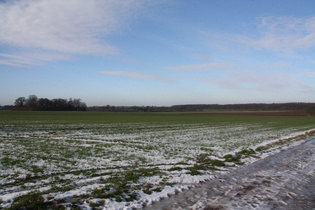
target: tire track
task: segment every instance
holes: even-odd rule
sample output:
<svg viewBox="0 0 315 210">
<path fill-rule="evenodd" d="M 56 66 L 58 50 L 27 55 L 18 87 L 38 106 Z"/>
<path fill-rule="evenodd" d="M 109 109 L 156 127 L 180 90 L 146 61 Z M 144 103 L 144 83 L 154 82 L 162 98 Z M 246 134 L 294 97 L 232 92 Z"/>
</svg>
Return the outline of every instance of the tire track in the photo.
<svg viewBox="0 0 315 210">
<path fill-rule="evenodd" d="M 257 161 L 249 165 L 238 168 L 209 182 L 202 183 L 191 189 L 170 197 L 145 208 L 148 209 L 203 209 L 207 210 L 214 209 L 295 209 L 315 209 L 315 139 L 312 139 L 302 144 Z"/>
</svg>

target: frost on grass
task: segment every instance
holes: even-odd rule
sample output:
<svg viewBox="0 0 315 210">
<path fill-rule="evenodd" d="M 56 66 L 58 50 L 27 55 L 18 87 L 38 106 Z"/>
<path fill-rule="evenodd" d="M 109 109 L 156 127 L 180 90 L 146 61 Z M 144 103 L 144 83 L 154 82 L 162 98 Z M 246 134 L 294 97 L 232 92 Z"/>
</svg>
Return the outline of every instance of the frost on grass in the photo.
<svg viewBox="0 0 315 210">
<path fill-rule="evenodd" d="M 14 125 L 0 125 L 0 185 L 0 208 L 18 205 L 22 206 L 31 198 L 40 205 L 48 208 L 57 207 L 61 205 L 68 207 L 93 207 L 122 208 L 126 206 L 137 208 L 186 189 L 195 183 L 214 178 L 217 173 L 224 173 L 229 167 L 244 164 L 242 158 L 259 158 L 260 154 L 255 154 L 254 150 L 258 145 L 262 148 L 290 135 L 297 136 L 304 133 L 294 133 L 303 130 L 307 130 L 311 127 L 290 127 L 279 129 L 259 123 L 226 124 L 163 124 L 159 123 L 89 124 L 50 124 L 30 121 L 26 124 Z"/>
</svg>

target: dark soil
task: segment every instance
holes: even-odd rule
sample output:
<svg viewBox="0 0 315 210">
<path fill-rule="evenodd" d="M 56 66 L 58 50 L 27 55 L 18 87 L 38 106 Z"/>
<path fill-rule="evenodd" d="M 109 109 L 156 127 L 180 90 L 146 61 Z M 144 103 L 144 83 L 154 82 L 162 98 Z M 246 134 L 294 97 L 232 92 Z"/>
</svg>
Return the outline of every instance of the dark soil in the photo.
<svg viewBox="0 0 315 210">
<path fill-rule="evenodd" d="M 193 114 L 211 115 L 245 115 L 262 116 L 306 116 L 308 115 L 304 112 L 292 111 L 235 111 L 221 112 L 217 111 L 219 112 L 211 112 L 199 113 L 195 113 Z"/>
</svg>

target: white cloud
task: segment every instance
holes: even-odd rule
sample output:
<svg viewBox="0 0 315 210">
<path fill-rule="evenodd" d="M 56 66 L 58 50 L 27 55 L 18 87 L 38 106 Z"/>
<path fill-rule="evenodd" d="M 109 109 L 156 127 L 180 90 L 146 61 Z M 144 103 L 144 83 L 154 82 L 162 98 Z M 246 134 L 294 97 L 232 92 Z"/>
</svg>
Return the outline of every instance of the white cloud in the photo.
<svg viewBox="0 0 315 210">
<path fill-rule="evenodd" d="M 237 90 L 235 89 L 244 90 L 269 91 L 277 91 L 281 89 L 284 90 L 288 89 L 295 90 L 299 92 L 310 93 L 315 91 L 315 86 L 309 84 L 299 79 L 299 76 L 304 76 L 313 77 L 315 76 L 314 72 L 292 73 L 279 73 L 275 72 L 269 73 L 265 73 L 255 70 L 245 70 L 235 69 L 236 64 L 230 63 L 218 63 L 214 62 L 210 63 L 205 63 L 193 65 L 186 65 L 168 66 L 163 68 L 180 73 L 183 72 L 199 72 L 203 74 L 203 77 L 196 80 L 215 85 L 219 87 L 228 89 Z M 292 65 L 290 62 L 277 62 L 272 64 L 280 67 Z"/>
<path fill-rule="evenodd" d="M 128 77 L 126 78 L 138 79 L 153 80 L 163 82 L 171 83 L 175 83 L 175 81 L 170 78 L 166 76 L 150 74 L 134 71 L 99 71 L 99 73 L 104 74 L 115 76 Z"/>
<path fill-rule="evenodd" d="M 12 66 L 25 67 L 29 65 L 38 65 L 38 63 L 37 62 L 30 59 L 28 59 L 24 57 L 19 56 L 10 54 L 0 53 L 0 64 L 2 64 Z"/>
<path fill-rule="evenodd" d="M 36 65 L 41 65 L 43 61 L 63 60 L 68 59 L 71 57 L 66 55 L 60 54 L 55 53 L 34 52 L 30 53 L 20 53 L 16 54 L 0 53 L 0 64 L 8 65 L 11 66 L 24 67 L 28 67 Z"/>
<path fill-rule="evenodd" d="M 116 33 L 127 27 L 129 19 L 133 17 L 142 7 L 144 1 L 130 0 L 119 1 L 113 0 L 19 0 L 0 2 L 0 43 L 4 46 L 8 46 L 28 52 L 28 50 L 41 50 L 45 52 L 76 54 L 85 54 L 104 55 L 117 53 L 118 49 L 106 42 L 106 37 L 114 33 Z"/>
<path fill-rule="evenodd" d="M 258 27 L 259 32 L 259 36 L 256 38 L 244 37 L 240 39 L 242 43 L 248 45 L 257 49 L 264 49 L 288 53 L 293 52 L 297 50 L 310 48 L 315 47 L 315 17 L 307 18 L 281 17 L 264 17 L 260 19 L 260 23 Z"/>
<path fill-rule="evenodd" d="M 205 82 L 212 84 L 225 88 L 230 89 L 243 89 L 261 91 L 272 91 L 287 90 L 289 91 L 293 89 L 302 92 L 314 92 L 314 87 L 304 83 L 296 78 L 296 75 L 287 73 L 263 73 L 256 71 L 253 70 L 249 71 L 230 71 L 226 76 L 213 78 L 203 78 L 199 80 Z"/>
<path fill-rule="evenodd" d="M 208 63 L 192 65 L 185 65 L 169 66 L 165 67 L 165 69 L 178 72 L 189 71 L 209 71 L 221 69 L 227 69 L 231 67 L 231 64 L 227 63 L 221 63 L 211 62 L 213 63 Z"/>
<path fill-rule="evenodd" d="M 303 72 L 299 75 L 310 77 L 315 77 L 315 72 Z"/>
</svg>

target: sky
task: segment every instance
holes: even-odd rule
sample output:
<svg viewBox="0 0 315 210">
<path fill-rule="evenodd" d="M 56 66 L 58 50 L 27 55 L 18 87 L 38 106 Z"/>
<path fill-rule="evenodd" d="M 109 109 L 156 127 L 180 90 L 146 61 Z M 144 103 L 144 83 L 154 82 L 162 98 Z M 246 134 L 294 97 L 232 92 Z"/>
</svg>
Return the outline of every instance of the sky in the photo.
<svg viewBox="0 0 315 210">
<path fill-rule="evenodd" d="M 18 97 L 35 95 L 39 98 L 79 98 L 89 106 L 101 106 L 105 105 L 118 106 L 164 106 L 184 104 L 278 103 L 293 102 L 315 102 L 315 0 L 200 0 L 196 1 L 186 0 L 66 0 L 0 0 L 0 105 L 12 105 Z"/>
</svg>

